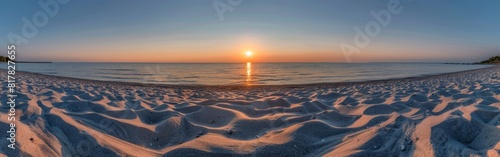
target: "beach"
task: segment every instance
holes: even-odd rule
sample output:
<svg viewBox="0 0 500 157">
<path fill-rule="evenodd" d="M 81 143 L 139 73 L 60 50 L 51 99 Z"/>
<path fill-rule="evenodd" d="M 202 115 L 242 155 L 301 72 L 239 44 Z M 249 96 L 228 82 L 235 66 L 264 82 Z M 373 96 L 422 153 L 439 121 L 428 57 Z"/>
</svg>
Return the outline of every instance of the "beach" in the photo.
<svg viewBox="0 0 500 157">
<path fill-rule="evenodd" d="M 176 86 L 87 80 L 18 72 L 16 119 L 18 150 L 7 149 L 9 141 L 4 138 L 0 139 L 0 156 L 77 156 L 301 156 L 494 156 L 500 156 L 500 65 L 483 69 L 421 77 L 362 82 L 300 85 L 256 86 Z M 4 133 L 9 130 L 6 82 L 2 83 L 0 117 L 0 131 Z M 5 81 L 6 70 L 0 70 Z"/>
</svg>

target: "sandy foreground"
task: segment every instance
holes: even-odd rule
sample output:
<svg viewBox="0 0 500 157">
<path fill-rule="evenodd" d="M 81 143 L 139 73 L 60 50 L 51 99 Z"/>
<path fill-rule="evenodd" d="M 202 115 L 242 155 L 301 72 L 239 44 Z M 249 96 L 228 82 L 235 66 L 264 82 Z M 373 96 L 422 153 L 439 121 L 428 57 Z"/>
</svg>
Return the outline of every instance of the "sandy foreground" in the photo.
<svg viewBox="0 0 500 157">
<path fill-rule="evenodd" d="M 9 128 L 6 83 L 2 86 L 0 113 L 0 156 L 187 156 L 330 156 L 334 157 L 353 156 L 500 156 L 500 66 L 478 70 L 415 78 L 357 83 L 252 87 L 204 87 L 158 86 L 83 80 L 18 72 L 17 120 L 17 150 L 12 150 L 7 147 L 6 133 Z M 1 77 L 7 76 L 5 70 L 1 70 Z"/>
</svg>

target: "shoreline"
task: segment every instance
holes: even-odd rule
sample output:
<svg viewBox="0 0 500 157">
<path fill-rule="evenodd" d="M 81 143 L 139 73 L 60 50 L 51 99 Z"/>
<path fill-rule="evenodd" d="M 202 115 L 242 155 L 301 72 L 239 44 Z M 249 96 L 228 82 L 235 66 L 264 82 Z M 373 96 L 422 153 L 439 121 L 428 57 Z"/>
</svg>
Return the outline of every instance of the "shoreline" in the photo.
<svg viewBox="0 0 500 157">
<path fill-rule="evenodd" d="M 299 84 L 268 85 L 177 85 L 161 84 L 143 83 L 129 82 L 113 81 L 97 80 L 78 78 L 62 76 L 51 75 L 35 73 L 33 72 L 17 71 L 17 73 L 24 74 L 46 77 L 50 77 L 58 79 L 66 79 L 76 81 L 90 82 L 99 83 L 103 83 L 117 85 L 131 86 L 148 87 L 165 88 L 169 88 L 198 89 L 202 88 L 209 89 L 254 89 L 277 88 L 292 88 L 315 87 L 330 87 L 347 86 L 367 84 L 380 83 L 385 83 L 401 81 L 430 79 L 438 77 L 445 77 L 449 75 L 458 75 L 463 73 L 467 73 L 487 70 L 490 69 L 500 68 L 500 65 L 493 65 L 488 67 L 470 70 L 437 74 L 431 74 L 419 76 L 408 77 L 387 79 L 362 81 L 346 82 L 321 83 Z M 0 69 L 0 73 L 4 73 L 7 71 L 4 69 Z"/>
</svg>

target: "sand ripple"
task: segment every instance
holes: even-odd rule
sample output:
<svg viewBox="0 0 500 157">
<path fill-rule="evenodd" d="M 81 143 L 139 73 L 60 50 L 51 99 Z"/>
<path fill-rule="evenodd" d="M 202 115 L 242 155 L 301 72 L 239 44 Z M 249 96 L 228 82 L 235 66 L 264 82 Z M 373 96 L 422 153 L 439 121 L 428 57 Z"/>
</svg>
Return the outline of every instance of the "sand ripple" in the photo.
<svg viewBox="0 0 500 157">
<path fill-rule="evenodd" d="M 71 79 L 26 73 L 17 74 L 22 81 L 19 89 L 18 108 L 19 149 L 13 151 L 2 146 L 0 153 L 9 156 L 85 156 L 467 156 L 471 155 L 486 156 L 498 156 L 500 149 L 500 66 L 479 70 L 419 78 L 346 84 L 262 87 L 158 87 L 150 85 L 142 86 L 130 84 Z M 0 131 L 5 133 L 7 126 L 6 90 L 2 90 L 0 112 Z M 6 145 L 7 141 L 2 138 L 0 145 Z"/>
</svg>

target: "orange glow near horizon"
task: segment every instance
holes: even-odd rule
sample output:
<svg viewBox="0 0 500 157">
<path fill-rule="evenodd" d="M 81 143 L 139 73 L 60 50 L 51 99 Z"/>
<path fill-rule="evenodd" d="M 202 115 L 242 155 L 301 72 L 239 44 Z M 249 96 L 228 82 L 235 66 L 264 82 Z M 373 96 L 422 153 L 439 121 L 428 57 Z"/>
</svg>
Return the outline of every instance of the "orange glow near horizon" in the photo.
<svg viewBox="0 0 500 157">
<path fill-rule="evenodd" d="M 127 48 L 129 49 L 121 48 L 113 48 L 98 50 L 93 48 L 69 50 L 50 51 L 49 53 L 32 55 L 28 56 L 20 53 L 20 57 L 30 60 L 30 57 L 37 57 L 38 61 L 67 62 L 177 62 L 182 63 L 203 62 L 224 63 L 228 62 L 233 63 L 245 63 L 250 62 L 254 63 L 259 62 L 327 62 L 334 61 L 341 62 L 345 59 L 341 52 L 334 52 L 330 51 L 326 52 L 294 51 L 285 50 L 263 49 L 252 48 L 252 50 L 244 50 L 233 49 L 201 50 L 165 49 L 156 50 L 152 49 L 139 50 L 134 48 Z M 75 55 L 69 56 L 62 56 L 57 54 L 71 51 Z M 251 51 L 251 56 L 246 55 L 248 51 Z M 148 55 L 136 55 L 140 52 Z M 367 58 L 373 56 L 366 53 Z M 105 51 L 107 53 L 97 53 Z M 366 55 L 358 55 L 364 57 Z"/>
<path fill-rule="evenodd" d="M 57 62 L 161 62 L 184 63 L 227 63 L 245 63 L 250 62 L 254 63 L 265 62 L 345 62 L 346 60 L 342 52 L 338 51 L 288 51 L 269 49 L 258 50 L 253 50 L 252 56 L 248 57 L 245 51 L 230 49 L 224 49 L 209 51 L 203 51 L 163 50 L 140 50 L 132 49 L 128 50 L 122 49 L 109 49 L 99 50 L 91 48 L 83 49 L 51 51 L 41 54 L 20 54 L 19 57 L 25 60 Z M 365 50 L 360 54 L 356 54 L 352 55 L 353 62 L 373 62 L 396 61 L 406 61 L 405 58 L 413 58 L 407 61 L 418 60 L 436 60 L 436 58 L 444 58 L 445 54 L 426 52 L 422 53 L 417 50 L 412 50 L 413 54 L 406 54 L 404 58 L 399 55 L 372 50 Z M 463 56 L 469 56 L 467 53 L 459 56 L 448 56 L 448 58 L 457 59 Z M 66 56 L 58 55 L 67 52 L 72 52 L 72 56 Z M 138 55 L 137 51 L 148 55 Z M 98 53 L 104 51 L 108 53 Z M 25 50 L 28 51 L 37 51 L 35 50 Z M 386 51 L 390 53 L 395 51 Z M 40 51 L 46 50 L 42 48 Z M 433 58 L 425 57 L 432 56 Z"/>
<path fill-rule="evenodd" d="M 181 36 L 174 36 L 184 40 L 164 39 L 160 37 L 146 37 L 147 41 L 139 42 L 131 42 L 134 36 L 112 39 L 106 38 L 91 40 L 84 40 L 72 42 L 68 40 L 58 40 L 58 48 L 41 44 L 29 44 L 33 47 L 23 47 L 23 53 L 19 54 L 18 58 L 30 61 L 67 62 L 149 62 L 182 63 L 243 63 L 250 62 L 254 63 L 265 62 L 347 62 L 346 55 L 334 39 L 313 38 L 301 39 L 302 36 L 295 36 L 279 38 L 272 38 L 264 34 L 250 34 L 236 34 L 216 40 L 206 40 L 211 37 L 202 38 L 194 36 L 190 38 Z M 473 47 L 464 47 L 450 43 L 432 43 L 421 41 L 416 42 L 412 40 L 401 40 L 395 41 L 389 40 L 363 49 L 361 53 L 349 55 L 352 62 L 384 62 L 427 61 L 456 60 L 470 58 L 479 58 L 473 52 L 481 51 L 481 48 Z M 456 55 L 449 56 L 450 52 Z M 419 45 L 427 45 L 422 47 Z"/>
</svg>

